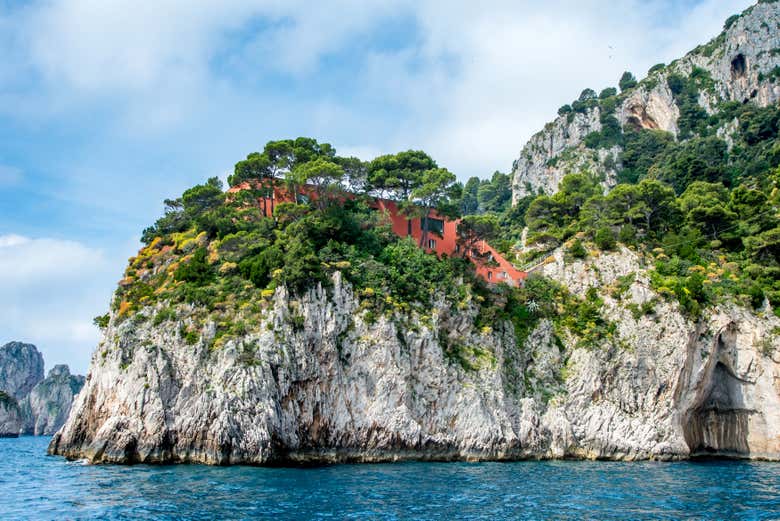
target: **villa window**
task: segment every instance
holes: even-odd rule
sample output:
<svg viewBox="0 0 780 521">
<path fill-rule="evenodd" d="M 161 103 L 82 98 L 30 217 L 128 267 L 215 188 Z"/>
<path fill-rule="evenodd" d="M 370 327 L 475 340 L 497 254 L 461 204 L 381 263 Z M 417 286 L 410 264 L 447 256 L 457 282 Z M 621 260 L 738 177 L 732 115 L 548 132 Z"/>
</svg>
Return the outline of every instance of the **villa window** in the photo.
<svg viewBox="0 0 780 521">
<path fill-rule="evenodd" d="M 488 280 L 492 280 L 492 272 L 488 272 Z"/>
<path fill-rule="evenodd" d="M 427 227 L 428 231 L 443 236 L 444 230 L 444 220 L 429 217 L 425 218 L 425 217 L 420 220 L 421 231 L 424 231 L 426 222 L 427 220 Z"/>
<path fill-rule="evenodd" d="M 412 222 L 411 220 L 407 220 L 407 235 L 410 236 L 412 235 Z"/>
<path fill-rule="evenodd" d="M 501 276 L 502 279 L 506 279 L 508 274 L 504 271 Z"/>
<path fill-rule="evenodd" d="M 428 242 L 428 248 L 433 250 L 434 249 L 436 248 L 436 240 L 433 239 L 429 239 Z"/>
</svg>

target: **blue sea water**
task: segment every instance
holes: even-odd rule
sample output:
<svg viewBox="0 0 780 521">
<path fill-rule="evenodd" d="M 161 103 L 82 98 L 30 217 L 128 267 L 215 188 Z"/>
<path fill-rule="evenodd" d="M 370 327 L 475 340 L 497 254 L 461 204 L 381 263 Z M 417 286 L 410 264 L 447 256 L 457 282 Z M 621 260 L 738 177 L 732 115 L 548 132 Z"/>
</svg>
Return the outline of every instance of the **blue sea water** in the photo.
<svg viewBox="0 0 780 521">
<path fill-rule="evenodd" d="M 212 519 L 378 519 L 389 520 L 416 519 L 562 519 L 566 520 L 711 519 L 780 519 L 780 464 L 726 461 L 668 463 L 554 462 L 485 463 L 413 463 L 370 465 L 343 465 L 303 468 L 212 467 L 196 465 L 160 466 L 92 466 L 44 455 L 49 438 L 24 437 L 17 439 L 0 439 L 0 520 L 123 519 L 203 520 Z"/>
</svg>

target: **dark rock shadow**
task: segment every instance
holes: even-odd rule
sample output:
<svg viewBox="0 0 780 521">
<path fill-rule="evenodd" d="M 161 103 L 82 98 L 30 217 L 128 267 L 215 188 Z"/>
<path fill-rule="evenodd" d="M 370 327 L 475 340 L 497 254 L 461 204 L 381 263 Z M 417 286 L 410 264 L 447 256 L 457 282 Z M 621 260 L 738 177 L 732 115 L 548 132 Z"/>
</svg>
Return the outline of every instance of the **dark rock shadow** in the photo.
<svg viewBox="0 0 780 521">
<path fill-rule="evenodd" d="M 683 431 L 686 442 L 689 447 L 691 457 L 713 457 L 746 458 L 751 454 L 748 440 L 750 416 L 756 412 L 745 406 L 743 390 L 745 386 L 754 384 L 740 379 L 730 367 L 727 354 L 733 351 L 733 336 L 726 329 L 717 338 L 716 349 L 712 356 L 716 357 L 700 399 L 683 417 Z"/>
</svg>

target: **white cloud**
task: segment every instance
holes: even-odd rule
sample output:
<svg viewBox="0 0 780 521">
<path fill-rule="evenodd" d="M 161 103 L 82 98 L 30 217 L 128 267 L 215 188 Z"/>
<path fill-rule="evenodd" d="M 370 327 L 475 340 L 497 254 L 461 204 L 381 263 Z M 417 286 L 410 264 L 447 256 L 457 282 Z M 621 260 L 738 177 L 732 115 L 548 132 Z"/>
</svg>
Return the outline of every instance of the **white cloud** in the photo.
<svg viewBox="0 0 780 521">
<path fill-rule="evenodd" d="M 102 265 L 105 261 L 102 252 L 91 249 L 77 242 L 54 239 L 31 239 L 23 236 L 11 234 L 0 236 L 0 286 L 7 289 L 24 288 L 33 285 L 45 285 L 65 279 L 77 278 Z"/>
<path fill-rule="evenodd" d="M 298 100 L 280 113 L 301 122 L 302 131 L 356 134 L 347 144 L 368 149 L 425 148 L 456 172 L 487 175 L 495 169 L 508 169 L 526 139 L 554 115 L 558 106 L 575 98 L 583 87 L 601 88 L 614 84 L 624 69 L 634 70 L 640 78 L 651 64 L 672 59 L 717 33 L 726 17 L 749 6 L 750 0 L 703 0 L 689 7 L 671 0 L 612 0 L 494 1 L 484 5 L 471 2 L 354 0 L 312 3 L 301 0 L 266 0 L 207 2 L 176 0 L 142 3 L 125 0 L 57 0 L 33 5 L 16 16 L 15 41 L 24 42 L 28 61 L 57 91 L 46 104 L 67 95 L 119 98 L 120 126 L 137 133 L 170 132 L 192 125 L 223 125 L 237 119 L 235 99 L 241 99 L 247 111 L 263 111 L 276 104 L 273 99 L 253 99 L 250 85 L 241 85 L 242 78 L 253 78 L 267 87 L 264 77 L 278 71 L 300 82 L 317 82 L 329 72 L 318 67 L 321 57 L 346 48 L 362 69 L 355 81 L 380 109 L 388 104 L 400 107 L 394 128 L 365 133 L 365 119 L 373 117 L 350 106 L 338 106 L 325 100 Z M 405 17 L 416 20 L 419 36 L 386 53 L 362 49 L 365 40 L 387 20 Z"/>
<path fill-rule="evenodd" d="M 238 46 L 244 54 L 221 56 L 227 59 L 243 59 L 249 64 L 264 60 L 275 69 L 291 73 L 303 73 L 315 66 L 318 58 L 345 45 L 354 35 L 365 31 L 404 5 L 384 0 L 343 0 L 315 3 L 298 0 L 227 0 L 219 2 L 193 2 L 181 0 L 161 0 L 151 3 L 140 3 L 129 0 L 55 0 L 37 4 L 23 12 L 23 29 L 34 61 L 47 76 L 90 91 L 108 88 L 124 91 L 157 87 L 171 80 L 178 82 L 203 79 L 210 59 L 223 49 L 224 42 L 236 32 L 253 28 L 263 28 Z"/>
<path fill-rule="evenodd" d="M 31 242 L 29 238 L 18 235 L 12 234 L 6 235 L 0 235 L 0 248 L 10 248 L 22 245 Z"/>
<path fill-rule="evenodd" d="M 13 234 L 0 235 L 0 287 L 2 294 L 0 301 L 0 343 L 17 340 L 35 343 L 42 350 L 48 367 L 58 363 L 67 363 L 75 370 L 85 372 L 90 354 L 97 342 L 99 332 L 91 323 L 93 317 L 104 312 L 108 307 L 110 292 L 116 276 L 116 265 L 108 260 L 103 252 L 78 242 L 49 238 L 34 238 Z"/>
</svg>

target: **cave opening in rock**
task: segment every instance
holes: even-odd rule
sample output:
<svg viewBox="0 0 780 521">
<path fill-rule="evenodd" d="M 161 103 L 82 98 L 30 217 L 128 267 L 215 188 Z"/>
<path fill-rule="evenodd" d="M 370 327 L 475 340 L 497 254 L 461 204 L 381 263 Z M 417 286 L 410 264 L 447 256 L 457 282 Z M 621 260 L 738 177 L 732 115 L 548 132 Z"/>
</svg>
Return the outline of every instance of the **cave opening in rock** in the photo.
<svg viewBox="0 0 780 521">
<path fill-rule="evenodd" d="M 731 66 L 731 74 L 733 79 L 736 79 L 745 77 L 747 70 L 747 64 L 746 59 L 744 55 L 740 53 L 732 59 Z"/>
<path fill-rule="evenodd" d="M 700 403 L 689 412 L 683 426 L 684 436 L 692 457 L 743 457 L 749 455 L 748 436 L 748 423 L 751 412 L 745 408 L 742 391 L 743 382 L 738 379 L 728 367 L 719 361 L 714 368 Z"/>
<path fill-rule="evenodd" d="M 627 117 L 626 126 L 633 130 L 638 131 L 642 130 L 642 124 L 640 119 L 635 115 L 631 115 Z"/>
</svg>

